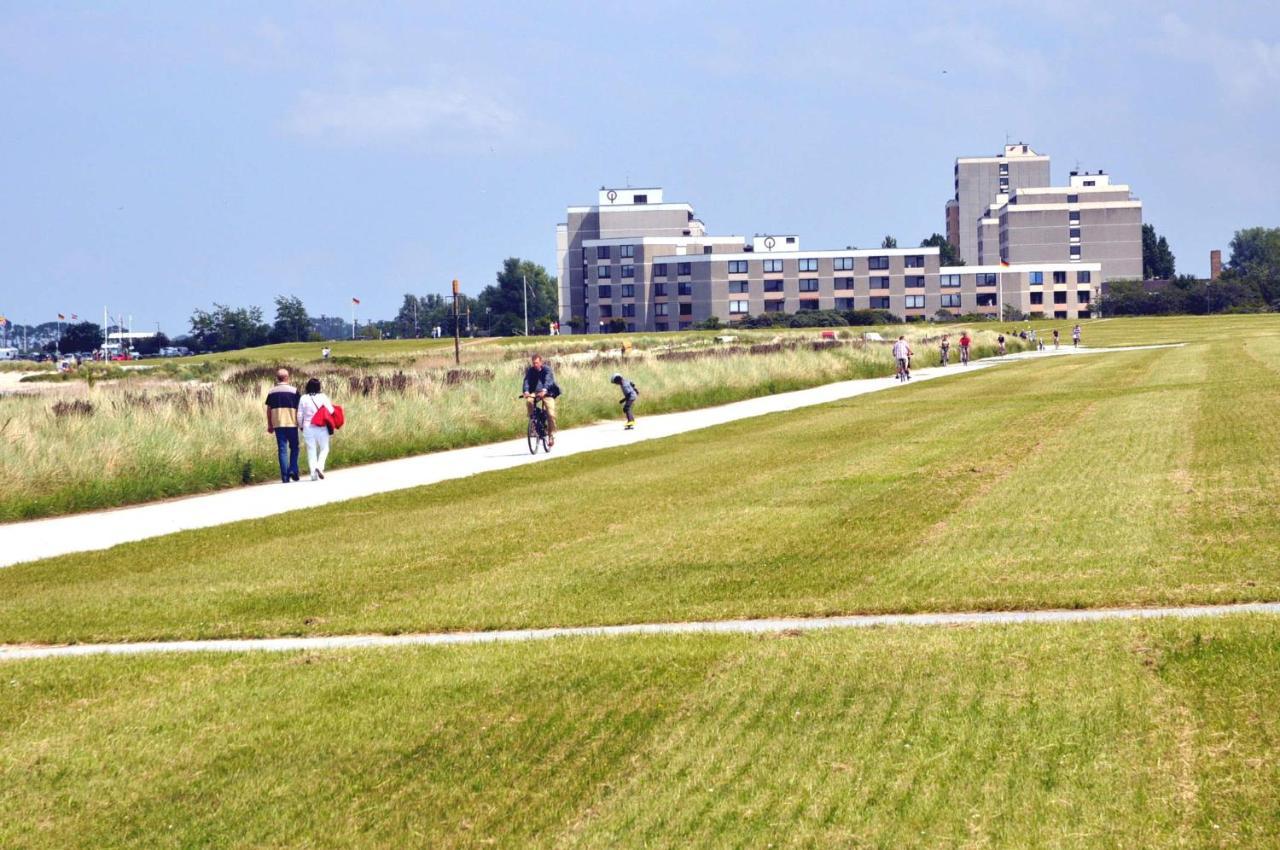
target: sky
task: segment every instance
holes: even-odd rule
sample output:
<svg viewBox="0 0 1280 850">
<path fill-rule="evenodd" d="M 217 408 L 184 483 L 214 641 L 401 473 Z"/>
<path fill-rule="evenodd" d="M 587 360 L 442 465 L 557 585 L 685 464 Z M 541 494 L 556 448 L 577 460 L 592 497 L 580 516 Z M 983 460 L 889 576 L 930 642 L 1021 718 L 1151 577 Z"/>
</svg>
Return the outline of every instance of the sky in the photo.
<svg viewBox="0 0 1280 850">
<path fill-rule="evenodd" d="M 21 324 L 53 320 L 60 313 L 132 315 L 135 328 L 183 333 L 194 307 L 259 305 L 271 320 L 275 295 L 298 295 L 313 315 L 349 315 L 351 297 L 361 298 L 361 318 L 390 318 L 406 293 L 447 292 L 453 277 L 472 295 L 490 283 L 508 255 L 532 259 L 555 273 L 555 229 L 569 205 L 592 204 L 601 185 L 664 186 L 667 201 L 689 201 L 712 234 L 799 233 L 803 247 L 875 246 L 888 233 L 905 245 L 942 231 L 955 156 L 996 154 L 1008 139 L 1051 155 L 1054 182 L 1065 182 L 1071 168 L 1105 169 L 1144 201 L 1144 219 L 1169 239 L 1181 273 L 1207 274 L 1208 252 L 1247 226 L 1280 226 L 1280 7 L 1265 3 L 1137 2 L 770 2 L 522 3 L 154 2 L 72 3 L 0 1 L 0 313 Z"/>
</svg>

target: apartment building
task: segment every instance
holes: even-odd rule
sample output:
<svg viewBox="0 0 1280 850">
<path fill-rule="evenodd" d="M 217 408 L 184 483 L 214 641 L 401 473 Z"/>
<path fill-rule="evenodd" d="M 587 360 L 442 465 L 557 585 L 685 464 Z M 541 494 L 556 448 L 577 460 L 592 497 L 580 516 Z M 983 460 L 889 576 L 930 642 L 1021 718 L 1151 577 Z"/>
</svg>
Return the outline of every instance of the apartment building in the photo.
<svg viewBox="0 0 1280 850">
<path fill-rule="evenodd" d="M 993 156 L 961 157 L 954 161 L 954 196 L 946 204 L 946 233 L 948 241 L 957 249 L 966 264 L 979 264 L 979 224 L 1000 198 L 1023 188 L 1050 186 L 1050 157 L 1038 153 L 1025 143 L 1005 144 L 1003 153 Z"/>
<path fill-rule="evenodd" d="M 941 313 L 999 315 L 1001 303 L 1026 313 L 1067 318 L 1088 317 L 1102 276 L 1098 263 L 1043 262 L 1029 266 L 1005 265 L 941 267 L 939 248 L 803 249 L 795 234 L 756 235 L 749 242 L 738 236 L 709 236 L 689 204 L 663 204 L 661 189 L 642 189 L 602 189 L 597 206 L 569 208 L 568 223 L 558 226 L 561 327 L 598 331 L 620 326 L 629 331 L 685 330 L 714 316 L 729 324 L 751 315 L 822 310 L 884 309 L 907 319 L 929 319 Z"/>
</svg>

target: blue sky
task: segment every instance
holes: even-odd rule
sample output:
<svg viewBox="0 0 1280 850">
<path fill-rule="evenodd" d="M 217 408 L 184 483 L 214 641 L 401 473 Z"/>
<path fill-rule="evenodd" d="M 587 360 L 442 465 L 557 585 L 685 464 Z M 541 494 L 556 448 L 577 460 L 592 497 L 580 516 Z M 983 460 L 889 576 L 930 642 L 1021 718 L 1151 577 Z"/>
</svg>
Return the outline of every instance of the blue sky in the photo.
<svg viewBox="0 0 1280 850">
<path fill-rule="evenodd" d="M 183 332 L 192 308 L 217 302 L 270 308 L 274 294 L 297 294 L 314 314 L 346 315 L 351 296 L 361 297 L 363 317 L 390 317 L 405 292 L 444 292 L 454 276 L 473 294 L 491 281 L 504 256 L 527 256 L 554 270 L 554 227 L 570 204 L 591 203 L 600 184 L 662 185 L 669 199 L 690 201 L 713 233 L 797 232 L 811 248 L 875 244 L 888 232 L 905 244 L 941 230 L 954 156 L 996 153 L 1008 135 L 1052 156 L 1055 181 L 1074 167 L 1106 169 L 1144 200 L 1144 218 L 1170 239 L 1181 272 L 1206 273 L 1210 247 L 1224 247 L 1240 226 L 1280 226 L 1280 13 L 1270 4 L 1074 2 L 718 3 L 48 3 L 0 1 L 0 312 L 20 322 L 52 320 L 58 312 L 100 317 L 103 305 L 134 315 L 136 326 Z"/>
</svg>

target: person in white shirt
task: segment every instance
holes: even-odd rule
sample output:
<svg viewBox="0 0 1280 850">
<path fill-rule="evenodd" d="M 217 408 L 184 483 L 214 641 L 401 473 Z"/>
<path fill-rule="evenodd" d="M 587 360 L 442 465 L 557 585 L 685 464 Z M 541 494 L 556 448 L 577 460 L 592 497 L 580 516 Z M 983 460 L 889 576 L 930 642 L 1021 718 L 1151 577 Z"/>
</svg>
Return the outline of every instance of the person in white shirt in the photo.
<svg viewBox="0 0 1280 850">
<path fill-rule="evenodd" d="M 298 422 L 306 447 L 308 465 L 311 480 L 324 479 L 324 470 L 330 446 L 330 434 L 327 425 L 313 425 L 312 421 L 319 409 L 324 408 L 331 414 L 334 410 L 332 402 L 321 390 L 321 382 L 316 378 L 312 378 L 307 381 L 304 394 L 300 398 L 298 404 Z"/>
<path fill-rule="evenodd" d="M 892 352 L 898 367 L 898 374 L 900 379 L 905 380 L 910 380 L 910 359 L 913 353 L 904 336 L 900 336 L 893 346 Z"/>
</svg>

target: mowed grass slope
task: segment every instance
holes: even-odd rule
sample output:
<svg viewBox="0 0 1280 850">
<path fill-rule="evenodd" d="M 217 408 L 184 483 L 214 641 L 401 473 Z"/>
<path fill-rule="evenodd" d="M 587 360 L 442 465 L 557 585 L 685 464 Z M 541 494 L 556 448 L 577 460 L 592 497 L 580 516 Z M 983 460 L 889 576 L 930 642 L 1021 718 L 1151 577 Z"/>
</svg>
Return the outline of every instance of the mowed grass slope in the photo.
<svg viewBox="0 0 1280 850">
<path fill-rule="evenodd" d="M 130 847 L 932 847 L 1275 847 L 1280 830 L 1280 620 L 1242 617 L 1194 621 L 811 633 L 796 637 L 654 637 L 418 650 L 78 659 L 5 664 L 0 699 L 0 846 L 17 848 Z"/>
<path fill-rule="evenodd" d="M 811 409 L 440 485 L 0 570 L 0 641 L 74 641 L 442 630 L 845 613 L 1170 604 L 1280 599 L 1280 467 L 1265 460 L 1280 454 L 1280 337 L 1258 336 L 1159 350 L 1111 353 L 1025 363 Z"/>
</svg>

